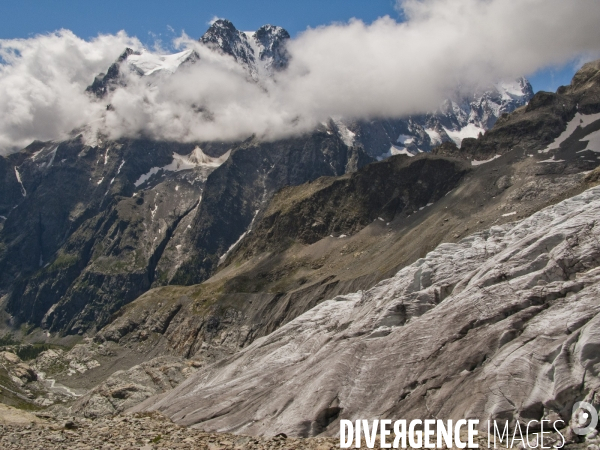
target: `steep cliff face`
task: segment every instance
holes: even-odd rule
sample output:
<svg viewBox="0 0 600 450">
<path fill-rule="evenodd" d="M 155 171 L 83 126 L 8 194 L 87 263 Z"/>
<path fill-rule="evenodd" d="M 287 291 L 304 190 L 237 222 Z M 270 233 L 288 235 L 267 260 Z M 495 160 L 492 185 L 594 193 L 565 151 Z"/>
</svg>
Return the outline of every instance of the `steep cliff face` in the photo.
<svg viewBox="0 0 600 450">
<path fill-rule="evenodd" d="M 56 330 L 70 328 L 73 332 L 83 329 L 96 320 L 101 323 L 120 305 L 132 300 L 148 288 L 156 276 L 155 269 L 166 244 L 172 236 L 178 223 L 198 204 L 206 178 L 215 167 L 205 162 L 191 162 L 188 156 L 193 156 L 195 146 L 189 144 L 159 143 L 140 140 L 101 143 L 94 147 L 84 144 L 80 138 L 65 142 L 41 144 L 9 158 L 20 160 L 13 173 L 22 192 L 6 217 L 1 234 L 0 265 L 2 274 L 0 290 L 8 295 L 7 308 L 14 315 L 15 323 L 27 322 Z M 86 314 L 78 317 L 86 307 Z"/>
<path fill-rule="evenodd" d="M 217 261 L 246 230 L 259 210 L 263 209 L 274 192 L 283 186 L 302 183 L 324 175 L 338 175 L 354 170 L 371 161 L 359 148 L 350 149 L 336 136 L 322 132 L 306 137 L 277 143 L 207 144 L 182 144 L 137 140 L 110 141 L 88 146 L 80 137 L 64 142 L 39 144 L 3 160 L 4 185 L 8 210 L 2 219 L 0 258 L 1 277 L 0 292 L 8 294 L 7 309 L 14 316 L 13 325 L 25 322 L 55 331 L 80 332 L 104 324 L 117 309 L 139 296 L 153 285 L 168 284 L 174 277 L 181 282 L 205 279 L 214 271 Z"/>
<path fill-rule="evenodd" d="M 214 272 L 220 259 L 251 227 L 255 218 L 262 212 L 275 192 L 285 186 L 294 186 L 322 176 L 339 175 L 356 170 L 372 160 L 358 147 L 349 148 L 334 134 L 322 130 L 304 138 L 296 138 L 270 143 L 249 142 L 241 145 L 228 161 L 209 178 L 204 196 L 190 230 L 191 242 L 186 261 L 179 269 L 171 281 L 172 284 L 190 284 L 202 282 Z"/>
<path fill-rule="evenodd" d="M 600 251 L 597 218 L 600 213 L 600 188 L 596 187 L 518 222 L 496 226 L 452 244 L 444 244 L 370 290 L 329 299 L 233 356 L 200 371 L 166 396 L 144 407 L 160 410 L 181 424 L 201 426 L 205 430 L 232 431 L 247 434 L 274 434 L 281 432 L 302 436 L 338 433 L 338 420 L 371 417 L 409 417 L 455 419 L 470 417 L 528 421 L 557 416 L 569 422 L 572 404 L 585 397 L 597 404 L 594 394 L 600 387 L 597 356 L 600 282 Z M 336 410 L 325 423 L 322 418 L 328 410 Z"/>
<path fill-rule="evenodd" d="M 237 30 L 233 24 L 227 20 L 219 19 L 214 22 L 200 40 L 204 44 L 218 51 L 231 56 L 246 69 L 252 78 L 257 81 L 265 77 L 272 76 L 276 71 L 285 69 L 288 64 L 289 56 L 285 48 L 286 43 L 290 38 L 289 33 L 281 27 L 266 25 L 260 28 L 255 32 L 244 32 Z"/>
<path fill-rule="evenodd" d="M 396 157 L 339 178 L 325 178 L 294 188 L 287 188 L 278 193 L 265 213 L 239 245 L 221 260 L 224 267 L 235 267 L 257 256 L 265 266 L 252 269 L 247 267 L 235 273 L 225 273 L 198 286 L 165 288 L 152 291 L 124 309 L 114 321 L 98 333 L 96 341 L 128 342 L 144 331 L 153 339 L 162 339 L 179 354 L 189 357 L 198 356 L 207 362 L 236 350 L 302 313 L 338 290 L 350 288 L 352 278 L 343 283 L 330 273 L 322 274 L 311 273 L 326 265 L 323 255 L 288 256 L 284 253 L 289 246 L 315 244 L 333 228 L 345 225 L 347 233 L 356 234 L 382 215 L 391 220 L 396 216 L 406 217 L 438 200 L 458 184 L 467 171 L 464 163 L 439 158 L 414 160 L 404 157 Z M 331 204 L 339 201 L 347 202 L 348 208 L 339 208 L 336 215 L 330 215 Z M 428 175 L 419 183 L 411 182 L 421 175 Z M 319 220 L 320 227 L 311 227 L 314 220 Z M 378 189 L 383 182 L 388 184 L 387 189 Z M 164 324 L 157 328 L 156 323 Z"/>
<path fill-rule="evenodd" d="M 298 188 L 291 187 L 282 189 L 274 198 L 259 223 L 231 257 L 240 253 L 257 254 L 266 250 L 280 250 L 292 242 L 310 245 L 328 236 L 354 235 L 375 220 L 390 222 L 398 215 L 409 216 L 416 211 L 436 202 L 456 186 L 469 169 L 468 163 L 440 158 L 417 158 L 413 160 L 404 156 L 369 165 L 360 171 L 340 178 L 322 178 Z"/>
</svg>

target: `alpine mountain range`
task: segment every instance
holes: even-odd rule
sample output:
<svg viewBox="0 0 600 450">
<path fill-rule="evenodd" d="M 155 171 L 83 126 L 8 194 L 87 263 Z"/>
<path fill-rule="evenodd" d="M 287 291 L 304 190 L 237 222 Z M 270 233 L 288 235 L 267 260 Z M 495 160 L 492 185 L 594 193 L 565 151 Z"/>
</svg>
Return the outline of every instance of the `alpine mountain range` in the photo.
<svg viewBox="0 0 600 450">
<path fill-rule="evenodd" d="M 0 292 L 4 351 L 33 354 L 26 362 L 3 354 L 1 401 L 15 406 L 31 405 L 57 417 L 101 418 L 118 414 L 159 412 L 176 423 L 212 432 L 269 436 L 280 434 L 298 437 L 337 436 L 340 420 L 373 417 L 503 418 L 511 422 L 560 418 L 572 429 L 571 407 L 580 399 L 599 405 L 598 304 L 600 250 L 596 222 L 600 208 L 600 61 L 584 64 L 567 87 L 534 94 L 527 79 L 503 80 L 467 93 L 460 86 L 433 112 L 401 118 L 383 117 L 361 120 L 332 117 L 307 134 L 266 141 L 251 135 L 241 141 L 173 142 L 143 137 L 114 139 L 79 128 L 66 141 L 35 141 L 22 150 L 0 158 Z M 285 29 L 267 24 L 254 32 L 238 31 L 229 20 L 214 21 L 199 42 L 213 51 L 230 56 L 246 73 L 247 82 L 265 86 L 288 68 L 291 56 L 285 48 L 290 36 Z M 109 110 L 111 94 L 125 85 L 132 74 L 152 88 L 153 83 L 202 60 L 194 49 L 164 56 L 127 48 L 111 66 L 91 80 L 86 93 Z M 582 437 L 566 433 L 571 443 L 597 443 L 597 435 Z M 210 121 L 211 111 L 198 104 L 198 110 Z"/>
</svg>

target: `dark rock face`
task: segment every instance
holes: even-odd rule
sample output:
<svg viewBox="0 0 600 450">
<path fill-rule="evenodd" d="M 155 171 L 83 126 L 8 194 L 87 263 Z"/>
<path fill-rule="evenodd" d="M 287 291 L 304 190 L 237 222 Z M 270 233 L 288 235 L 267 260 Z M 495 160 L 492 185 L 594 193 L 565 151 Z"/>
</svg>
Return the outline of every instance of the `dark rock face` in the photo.
<svg viewBox="0 0 600 450">
<path fill-rule="evenodd" d="M 289 33 L 282 28 L 266 24 L 254 33 L 246 33 L 239 31 L 229 20 L 216 20 L 201 38 L 200 42 L 215 50 L 231 56 L 246 69 L 252 78 L 257 81 L 263 76 L 270 76 L 275 72 L 286 68 L 289 61 L 289 55 L 285 47 L 290 37 Z"/>
<path fill-rule="evenodd" d="M 459 158 L 468 159 L 468 155 L 462 152 L 460 148 L 456 146 L 454 142 L 447 141 L 438 146 L 433 149 L 431 153 L 434 155 Z M 466 140 L 467 139 L 463 140 L 463 145 Z"/>
<path fill-rule="evenodd" d="M 134 52 L 131 48 L 126 48 L 124 52 L 119 57 L 109 68 L 106 74 L 100 74 L 96 77 L 91 85 L 87 87 L 86 92 L 88 92 L 99 98 L 103 98 L 111 91 L 121 84 L 119 78 L 122 63 L 132 54 L 139 54 L 138 52 Z"/>
<path fill-rule="evenodd" d="M 59 143 L 47 143 L 34 152 L 27 150 L 10 158 L 20 158 L 19 172 L 24 196 L 19 192 L 18 202 L 7 215 L 0 233 L 0 291 L 8 294 L 7 309 L 15 316 L 17 323 L 23 321 L 57 330 L 74 327 L 74 316 L 84 314 L 76 330 L 85 328 L 95 321 L 104 322 L 118 306 L 134 299 L 151 285 L 156 275 L 155 269 L 163 251 L 178 224 L 198 203 L 204 181 L 210 170 L 201 166 L 186 171 L 172 172 L 158 169 L 172 163 L 174 154 L 189 154 L 195 146 L 188 144 L 159 143 L 140 140 L 111 142 L 94 147 L 85 145 L 78 139 Z M 141 184 L 138 179 L 145 173 L 151 173 L 154 166 L 157 173 Z"/>
<path fill-rule="evenodd" d="M 286 43 L 290 38 L 289 33 L 283 28 L 270 25 L 265 25 L 257 30 L 254 36 L 255 40 L 259 43 L 262 48 L 259 57 L 262 60 L 272 61 L 271 65 L 274 70 L 281 70 L 286 68 L 289 62 L 290 57 L 285 47 Z"/>
<path fill-rule="evenodd" d="M 503 154 L 514 148 L 523 148 L 542 149 L 552 143 L 555 138 L 566 128 L 568 122 L 572 120 L 576 113 L 587 114 L 592 114 L 600 111 L 600 61 L 585 64 L 574 77 L 571 85 L 559 88 L 557 93 L 539 92 L 534 96 L 526 107 L 520 109 L 509 115 L 502 116 L 495 126 L 479 139 L 470 141 L 464 141 L 460 151 L 471 156 L 490 157 L 496 154 Z"/>
<path fill-rule="evenodd" d="M 344 174 L 371 161 L 360 149 L 349 149 L 336 136 L 323 133 L 280 143 L 248 142 L 233 148 L 220 144 L 202 144 L 208 154 L 195 155 L 195 144 L 180 144 L 135 140 L 102 143 L 95 147 L 86 146 L 79 138 L 61 143 L 47 143 L 12 156 L 10 160 L 3 159 L 6 200 L 16 199 L 15 207 L 2 220 L 3 228 L 0 232 L 0 292 L 8 294 L 7 308 L 16 323 L 27 322 L 55 331 L 81 332 L 106 323 L 115 311 L 136 298 L 152 286 L 178 282 L 191 282 L 204 279 L 211 275 L 219 258 L 244 232 L 275 191 L 288 184 L 300 184 L 323 175 Z M 230 159 L 210 176 L 219 163 L 213 161 L 226 150 L 232 150 Z M 19 160 L 20 184 L 10 163 Z M 193 164 L 184 171 L 174 167 L 180 163 Z"/>
<path fill-rule="evenodd" d="M 0 228 L 4 223 L 8 215 L 15 205 L 16 206 L 25 193 L 19 183 L 15 171 L 16 164 L 15 157 L 8 157 L 0 156 Z"/>
<path fill-rule="evenodd" d="M 220 51 L 233 57 L 239 63 L 252 67 L 255 63 L 255 56 L 246 36 L 243 32 L 238 31 L 230 21 L 219 19 L 213 23 L 204 35 L 200 38 L 200 42 L 216 50 Z"/>
<path fill-rule="evenodd" d="M 570 86 L 562 87 L 556 92 L 561 95 L 565 93 L 567 94 L 576 95 L 579 101 L 578 106 L 578 110 L 584 114 L 591 114 L 600 112 L 600 60 L 596 60 L 585 64 L 574 76 Z"/>
<path fill-rule="evenodd" d="M 468 170 L 468 165 L 457 161 L 431 157 L 411 159 L 407 156 L 396 156 L 379 163 L 368 165 L 363 169 L 346 177 L 336 178 L 323 178 L 303 187 L 308 191 L 303 195 L 298 189 L 290 188 L 281 190 L 272 201 L 264 216 L 253 232 L 251 238 L 245 240 L 239 251 L 257 252 L 283 245 L 291 239 L 305 244 L 312 244 L 329 235 L 354 234 L 375 220 L 390 222 L 399 214 L 410 215 L 437 200 L 454 188 Z"/>
<path fill-rule="evenodd" d="M 256 290 L 247 279 L 251 274 L 244 273 L 218 282 L 210 281 L 203 285 L 153 289 L 121 310 L 112 322 L 96 334 L 96 342 L 111 341 L 122 345 L 137 341 L 142 333 L 161 343 L 178 355 L 199 360 L 203 364 L 216 361 L 248 345 L 256 338 L 267 334 L 340 291 L 346 291 L 353 286 L 328 277 L 298 286 L 291 285 L 287 288 Z M 300 186 L 285 188 L 276 194 L 266 212 L 257 217 L 252 231 L 231 254 L 232 261 L 243 261 L 260 252 L 272 252 L 274 262 L 278 261 L 289 241 L 312 243 L 329 233 L 330 229 L 341 226 L 348 232 L 357 233 L 379 216 L 409 215 L 442 197 L 459 183 L 468 170 L 463 162 L 441 158 L 411 158 L 398 156 L 380 163 L 370 164 L 355 172 L 337 178 L 325 177 Z M 297 271 L 316 264 L 316 262 L 299 261 L 275 263 L 270 273 L 258 273 L 256 283 L 283 280 Z M 315 221 L 320 222 L 320 227 L 313 227 Z"/>
<path fill-rule="evenodd" d="M 325 175 L 339 175 L 356 170 L 372 160 L 359 148 L 349 148 L 335 135 L 325 132 L 317 132 L 307 137 L 260 144 L 251 141 L 240 146 L 223 166 L 216 170 L 208 179 L 203 199 L 191 229 L 192 243 L 189 260 L 181 266 L 172 280 L 172 284 L 194 284 L 205 280 L 212 274 L 219 260 L 236 241 L 248 230 L 254 219 L 266 206 L 268 201 L 276 191 L 285 186 L 301 184 Z"/>
</svg>

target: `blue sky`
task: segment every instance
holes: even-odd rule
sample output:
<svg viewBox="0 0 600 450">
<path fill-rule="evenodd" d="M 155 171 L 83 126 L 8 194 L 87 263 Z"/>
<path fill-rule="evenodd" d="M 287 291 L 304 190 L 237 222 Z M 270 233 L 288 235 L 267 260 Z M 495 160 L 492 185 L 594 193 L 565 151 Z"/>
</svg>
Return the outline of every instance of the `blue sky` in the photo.
<svg viewBox="0 0 600 450">
<path fill-rule="evenodd" d="M 401 21 L 400 13 L 394 8 L 395 0 L 312 0 L 294 1 L 272 0 L 194 0 L 147 0 L 143 1 L 123 0 L 102 0 L 98 1 L 76 0 L 3 0 L 0 4 L 0 39 L 25 38 L 38 34 L 51 32 L 61 28 L 69 29 L 82 38 L 88 39 L 102 33 L 115 33 L 121 30 L 138 37 L 144 43 L 150 45 L 158 38 L 166 44 L 183 30 L 191 37 L 199 38 L 207 28 L 210 20 L 215 16 L 230 19 L 239 30 L 254 30 L 264 24 L 269 23 L 285 27 L 293 37 L 307 28 L 337 22 L 344 22 L 354 17 L 370 22 L 386 14 Z M 528 74 L 535 91 L 542 90 L 554 91 L 558 86 L 569 83 L 576 68 L 572 63 L 564 67 L 544 70 L 536 74 Z"/>
<path fill-rule="evenodd" d="M 226 18 L 232 21 L 239 30 L 254 30 L 267 23 L 282 26 L 294 35 L 310 26 L 314 27 L 336 21 L 346 21 L 354 16 L 369 22 L 383 15 L 399 16 L 395 9 L 393 0 L 328 0 L 324 1 L 240 0 L 147 0 L 143 1 L 115 0 L 86 1 L 78 0 L 22 0 L 18 1 L 4 0 L 0 6 L 0 38 L 26 37 L 32 34 L 54 31 L 59 28 L 68 28 L 84 39 L 102 33 L 114 33 L 123 29 L 141 39 L 151 37 L 150 33 L 169 35 L 168 25 L 178 33 L 182 30 L 194 37 L 200 37 L 207 28 L 207 23 L 214 16 Z"/>
</svg>

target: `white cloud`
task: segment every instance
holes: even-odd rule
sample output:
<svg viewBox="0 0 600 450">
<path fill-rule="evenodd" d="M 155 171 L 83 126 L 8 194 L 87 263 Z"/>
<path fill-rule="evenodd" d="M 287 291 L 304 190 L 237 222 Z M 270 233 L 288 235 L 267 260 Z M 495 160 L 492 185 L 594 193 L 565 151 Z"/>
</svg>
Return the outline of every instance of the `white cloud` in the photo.
<svg viewBox="0 0 600 450">
<path fill-rule="evenodd" d="M 213 25 L 216 21 L 224 19 L 215 15 L 206 23 L 209 25 Z"/>
<path fill-rule="evenodd" d="M 357 20 L 308 30 L 288 44 L 292 58 L 288 70 L 259 84 L 249 81 L 246 73 L 229 57 L 215 54 L 184 34 L 172 42 L 177 49 L 194 48 L 201 56 L 200 61 L 167 77 L 155 77 L 150 88 L 147 80 L 130 74 L 127 88 L 117 90 L 104 102 L 93 101 L 83 92 L 98 72 L 105 71 L 126 46 L 141 48 L 140 42 L 121 33 L 115 36 L 101 36 L 87 43 L 67 31 L 25 40 L 0 41 L 0 55 L 6 62 L 0 69 L 0 146 L 6 150 L 25 145 L 35 138 L 42 139 L 60 138 L 74 128 L 89 124 L 113 137 L 143 135 L 183 141 L 244 138 L 253 134 L 268 139 L 306 131 L 329 117 L 367 118 L 381 116 L 399 116 L 432 110 L 457 86 L 469 87 L 530 74 L 541 68 L 595 55 L 600 51 L 600 2 L 585 0 L 405 0 L 399 3 L 407 22 L 399 23 L 386 16 L 368 25 Z M 107 101 L 113 106 L 111 112 L 104 109 Z"/>
<path fill-rule="evenodd" d="M 84 41 L 67 30 L 61 30 L 55 33 L 28 39 L 0 40 L 0 57 L 6 62 L 0 66 L 0 152 L 6 152 L 28 145 L 34 139 L 48 140 L 64 137 L 69 131 L 96 119 L 102 106 L 91 102 L 85 93 L 85 89 L 93 79 L 94 75 L 106 70 L 126 47 L 140 47 L 138 40 L 127 37 L 124 33 L 100 36 L 91 41 Z"/>
</svg>

